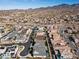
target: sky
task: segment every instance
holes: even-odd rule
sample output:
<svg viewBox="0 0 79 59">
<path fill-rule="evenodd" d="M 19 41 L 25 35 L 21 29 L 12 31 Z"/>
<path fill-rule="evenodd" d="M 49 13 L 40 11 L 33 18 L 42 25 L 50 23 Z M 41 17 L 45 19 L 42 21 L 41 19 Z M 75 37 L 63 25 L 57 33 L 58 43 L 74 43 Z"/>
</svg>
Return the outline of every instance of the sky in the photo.
<svg viewBox="0 0 79 59">
<path fill-rule="evenodd" d="M 35 8 L 44 7 L 57 5 L 62 4 L 74 4 L 79 3 L 79 0 L 0 0 L 0 8 L 1 10 L 8 9 L 22 9 Z"/>
</svg>

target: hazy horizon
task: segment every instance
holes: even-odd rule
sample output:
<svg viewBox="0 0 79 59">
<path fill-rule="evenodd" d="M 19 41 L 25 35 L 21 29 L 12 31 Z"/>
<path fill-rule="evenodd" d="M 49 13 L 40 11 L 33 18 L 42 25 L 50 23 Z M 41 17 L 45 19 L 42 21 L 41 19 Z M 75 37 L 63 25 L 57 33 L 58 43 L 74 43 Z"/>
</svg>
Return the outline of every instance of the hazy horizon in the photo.
<svg viewBox="0 0 79 59">
<path fill-rule="evenodd" d="M 79 0 L 0 0 L 0 10 L 4 10 L 15 9 L 25 9 L 34 8 L 32 9 L 36 8 L 45 7 L 58 5 L 63 4 L 78 4 L 79 2 Z"/>
</svg>

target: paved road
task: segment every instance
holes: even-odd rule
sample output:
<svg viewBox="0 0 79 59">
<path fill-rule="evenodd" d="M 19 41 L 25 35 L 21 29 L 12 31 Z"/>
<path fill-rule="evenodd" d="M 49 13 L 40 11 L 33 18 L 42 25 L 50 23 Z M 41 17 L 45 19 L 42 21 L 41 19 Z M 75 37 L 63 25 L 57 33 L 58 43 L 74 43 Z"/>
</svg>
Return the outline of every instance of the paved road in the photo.
<svg viewBox="0 0 79 59">
<path fill-rule="evenodd" d="M 31 42 L 31 37 L 32 31 L 27 39 L 27 42 L 22 44 L 25 48 L 24 49 L 20 54 L 20 56 L 24 56 L 28 55 L 29 51 L 29 49 L 31 44 L 30 40 Z"/>
<path fill-rule="evenodd" d="M 12 33 L 13 33 L 13 30 L 5 34 L 1 37 L 0 38 L 0 39 L 5 38 Z"/>
<path fill-rule="evenodd" d="M 25 48 L 24 49 L 20 54 L 20 56 L 24 56 L 28 55 L 30 46 L 30 40 L 26 43 L 22 44 Z"/>
</svg>

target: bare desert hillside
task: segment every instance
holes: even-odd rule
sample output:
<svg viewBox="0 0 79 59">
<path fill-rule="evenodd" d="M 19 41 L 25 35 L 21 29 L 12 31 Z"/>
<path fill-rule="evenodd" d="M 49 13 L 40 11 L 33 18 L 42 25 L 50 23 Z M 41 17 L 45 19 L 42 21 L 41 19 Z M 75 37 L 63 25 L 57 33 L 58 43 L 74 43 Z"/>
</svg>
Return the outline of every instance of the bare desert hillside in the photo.
<svg viewBox="0 0 79 59">
<path fill-rule="evenodd" d="M 35 43 L 40 43 L 41 47 L 42 46 L 44 45 L 44 47 L 45 47 L 44 42 L 42 40 L 43 39 L 46 39 L 45 35 L 46 36 L 46 32 L 48 36 L 47 36 L 49 40 L 47 41 L 49 45 L 49 49 L 50 55 L 50 57 L 52 53 L 50 52 L 52 51 L 50 45 L 54 45 L 51 47 L 54 47 L 55 51 L 59 51 L 59 49 L 61 53 L 64 58 L 68 59 L 68 58 L 71 59 L 75 59 L 79 58 L 79 4 L 74 4 L 70 5 L 66 4 L 63 4 L 55 6 L 44 7 L 33 9 L 29 8 L 31 9 L 22 10 L 24 9 L 7 10 L 0 10 L 0 26 L 1 30 L 0 31 L 2 36 L 5 31 L 4 35 L 7 31 L 12 32 L 12 28 L 14 30 L 13 33 L 5 35 L 2 37 L 1 36 L 2 40 L 0 40 L 0 44 L 3 45 L 8 41 L 8 44 L 13 44 L 11 43 L 16 44 L 14 43 L 22 41 L 24 42 L 23 38 L 25 38 L 29 36 L 29 37 L 32 36 L 31 38 L 32 40 L 33 35 L 36 35 L 36 39 L 39 39 L 35 41 L 37 42 Z M 31 30 L 35 30 L 38 29 L 39 29 L 39 31 L 37 30 L 35 33 L 38 32 L 37 34 L 31 34 L 31 35 L 29 34 L 33 31 Z M 7 35 L 11 37 L 12 36 L 13 37 L 11 38 L 2 38 L 5 36 L 7 36 Z M 31 26 L 32 27 L 30 31 L 29 26 Z M 45 28 L 46 29 L 45 33 L 44 32 Z M 18 36 L 22 38 L 17 38 Z M 25 44 L 25 47 L 27 50 L 26 46 Z M 38 50 L 40 50 L 44 48 L 42 48 Z M 37 50 L 39 49 L 36 49 L 36 46 L 35 49 Z M 29 30 L 27 31 L 28 28 Z M 34 33 L 34 31 L 32 32 Z M 14 34 L 18 34 L 16 35 Z M 13 35 L 15 36 L 13 36 L 11 35 Z M 42 44 L 41 42 L 42 42 L 43 42 Z M 65 57 L 69 57 L 67 58 Z M 6 26 L 3 26 L 4 25 Z M 34 26 L 34 29 L 33 28 Z M 4 31 L 3 30 L 4 28 Z M 28 47 L 28 44 L 27 45 Z M 24 54 L 24 51 L 23 52 Z"/>
</svg>

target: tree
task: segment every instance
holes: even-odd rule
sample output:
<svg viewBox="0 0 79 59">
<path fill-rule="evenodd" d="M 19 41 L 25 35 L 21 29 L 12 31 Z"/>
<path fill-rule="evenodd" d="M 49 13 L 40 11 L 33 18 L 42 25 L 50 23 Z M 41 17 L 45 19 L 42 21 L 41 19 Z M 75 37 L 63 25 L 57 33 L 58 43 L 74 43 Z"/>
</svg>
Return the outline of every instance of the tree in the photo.
<svg viewBox="0 0 79 59">
<path fill-rule="evenodd" d="M 29 52 L 33 58 L 33 47 L 31 47 Z"/>
<path fill-rule="evenodd" d="M 61 59 L 61 54 L 59 50 L 57 50 L 57 58 L 60 59 Z"/>
</svg>

